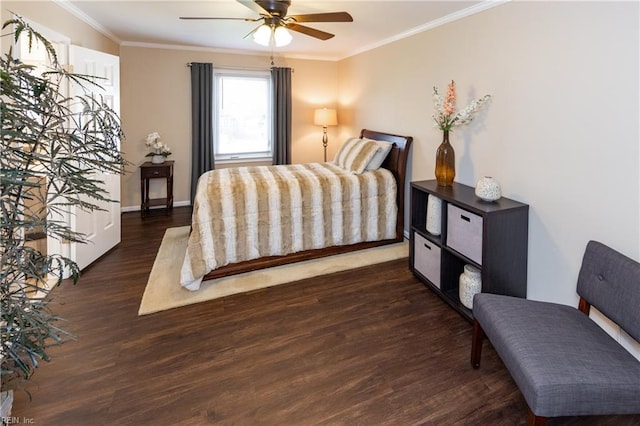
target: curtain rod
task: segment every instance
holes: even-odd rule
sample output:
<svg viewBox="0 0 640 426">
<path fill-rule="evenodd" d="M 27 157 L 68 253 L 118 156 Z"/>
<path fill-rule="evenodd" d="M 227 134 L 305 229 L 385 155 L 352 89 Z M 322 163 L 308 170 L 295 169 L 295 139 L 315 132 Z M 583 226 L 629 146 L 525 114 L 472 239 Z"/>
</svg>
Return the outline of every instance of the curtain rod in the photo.
<svg viewBox="0 0 640 426">
<path fill-rule="evenodd" d="M 272 67 L 266 68 L 252 67 L 248 67 L 226 66 L 220 66 L 218 67 L 214 66 L 214 68 L 225 69 L 235 70 L 252 71 L 267 71 L 274 67 Z M 189 62 L 185 65 L 190 68 L 193 62 Z M 291 68 L 291 72 L 293 73 L 295 68 Z"/>
</svg>

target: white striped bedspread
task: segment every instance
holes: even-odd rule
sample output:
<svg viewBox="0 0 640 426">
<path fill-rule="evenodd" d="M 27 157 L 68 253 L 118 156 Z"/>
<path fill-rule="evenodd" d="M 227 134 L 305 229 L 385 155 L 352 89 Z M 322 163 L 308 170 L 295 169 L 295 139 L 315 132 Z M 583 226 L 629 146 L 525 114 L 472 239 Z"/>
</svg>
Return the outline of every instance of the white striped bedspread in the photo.
<svg viewBox="0 0 640 426">
<path fill-rule="evenodd" d="M 240 167 L 216 170 L 205 173 L 199 179 L 195 197 L 192 226 L 181 274 L 181 286 L 193 291 L 198 290 L 204 275 L 221 266 L 267 256 L 285 255 L 299 251 L 395 238 L 397 213 L 396 198 L 396 182 L 391 172 L 383 168 L 359 174 L 353 174 L 330 162 L 271 166 Z"/>
</svg>

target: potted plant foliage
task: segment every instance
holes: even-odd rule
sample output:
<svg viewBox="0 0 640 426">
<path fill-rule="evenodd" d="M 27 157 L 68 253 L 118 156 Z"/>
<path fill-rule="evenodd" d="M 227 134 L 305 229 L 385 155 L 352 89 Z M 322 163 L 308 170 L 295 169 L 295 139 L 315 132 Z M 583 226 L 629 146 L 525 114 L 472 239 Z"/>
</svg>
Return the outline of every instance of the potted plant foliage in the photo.
<svg viewBox="0 0 640 426">
<path fill-rule="evenodd" d="M 123 136 L 118 115 L 98 97 L 91 94 L 100 82 L 89 76 L 69 73 L 59 64 L 52 45 L 19 16 L 4 23 L 2 29 L 11 28 L 14 39 L 26 36 L 30 48 L 37 43 L 44 47 L 52 64 L 47 71 L 39 75 L 33 68 L 14 57 L 13 50 L 0 57 L 0 116 L 2 123 L 0 153 L 0 239 L 0 290 L 1 294 L 0 319 L 0 355 L 3 398 L 15 388 L 25 389 L 23 381 L 29 379 L 41 360 L 49 361 L 48 348 L 69 339 L 70 334 L 58 325 L 61 319 L 51 310 L 50 291 L 62 282 L 66 270 L 75 284 L 79 275 L 78 267 L 72 260 L 59 255 L 44 254 L 26 244 L 26 234 L 35 229 L 47 236 L 72 242 L 86 242 L 85 235 L 74 232 L 64 218 L 73 207 L 93 211 L 108 199 L 108 193 L 95 176 L 96 171 L 121 173 L 126 163 L 118 145 Z M 65 93 L 71 84 L 85 87 L 84 95 L 71 97 Z"/>
</svg>

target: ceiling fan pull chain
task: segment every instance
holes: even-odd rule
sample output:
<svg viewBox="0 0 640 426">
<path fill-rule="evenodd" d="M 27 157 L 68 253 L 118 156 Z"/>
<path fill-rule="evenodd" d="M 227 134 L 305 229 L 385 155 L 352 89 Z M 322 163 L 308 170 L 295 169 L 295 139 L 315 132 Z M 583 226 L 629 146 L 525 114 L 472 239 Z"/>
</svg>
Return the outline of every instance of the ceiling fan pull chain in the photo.
<svg viewBox="0 0 640 426">
<path fill-rule="evenodd" d="M 272 68 L 275 66 L 274 59 L 274 51 L 275 49 L 274 44 L 271 44 L 271 53 L 270 60 L 271 60 L 270 64 Z"/>
</svg>

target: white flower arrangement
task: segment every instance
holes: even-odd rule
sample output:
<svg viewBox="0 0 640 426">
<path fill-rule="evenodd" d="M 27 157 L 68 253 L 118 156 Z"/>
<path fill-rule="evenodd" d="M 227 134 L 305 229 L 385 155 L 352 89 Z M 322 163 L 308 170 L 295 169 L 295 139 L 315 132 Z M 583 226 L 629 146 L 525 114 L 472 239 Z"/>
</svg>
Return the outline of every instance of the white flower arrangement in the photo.
<svg viewBox="0 0 640 426">
<path fill-rule="evenodd" d="M 168 145 L 161 142 L 161 137 L 158 132 L 153 132 L 148 134 L 145 140 L 145 146 L 153 150 L 147 154 L 146 153 L 146 157 L 151 157 L 155 155 L 161 155 L 165 157 L 171 155 L 171 151 Z"/>
<path fill-rule="evenodd" d="M 433 95 L 435 114 L 432 116 L 438 128 L 444 131 L 449 131 L 455 126 L 468 124 L 473 119 L 473 115 L 492 97 L 489 94 L 477 99 L 472 100 L 469 105 L 457 113 L 455 108 L 456 94 L 455 84 L 453 80 L 448 86 L 447 94 L 444 98 L 439 94 L 436 87 L 433 88 Z"/>
</svg>

